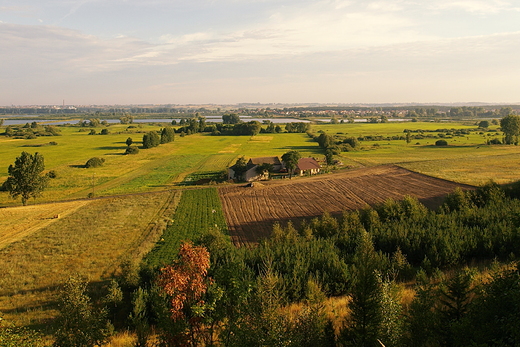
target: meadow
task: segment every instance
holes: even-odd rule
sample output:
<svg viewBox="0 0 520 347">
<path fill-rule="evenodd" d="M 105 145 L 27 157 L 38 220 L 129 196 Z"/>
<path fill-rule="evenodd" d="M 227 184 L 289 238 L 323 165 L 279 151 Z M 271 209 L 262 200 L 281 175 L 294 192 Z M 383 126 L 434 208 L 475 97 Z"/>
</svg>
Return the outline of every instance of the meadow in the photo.
<svg viewBox="0 0 520 347">
<path fill-rule="evenodd" d="M 479 186 L 487 183 L 491 180 L 497 183 L 502 184 L 518 180 L 517 168 L 520 163 L 520 147 L 511 145 L 487 145 L 487 141 L 495 138 L 502 139 L 502 133 L 498 130 L 498 126 L 491 126 L 488 131 L 477 128 L 476 124 L 458 123 L 439 123 L 407 122 L 405 123 L 387 123 L 369 124 L 365 123 L 325 125 L 315 126 L 314 131 L 322 130 L 330 135 L 337 135 L 349 137 L 381 136 L 388 137 L 405 135 L 404 130 L 409 129 L 415 135 L 419 129 L 425 130 L 424 134 L 436 136 L 443 133 L 434 131 L 438 129 L 461 129 L 470 130 L 469 134 L 461 136 L 443 137 L 449 144 L 444 147 L 435 146 L 435 142 L 441 137 L 433 138 L 413 139 L 408 144 L 404 139 L 396 140 L 362 141 L 359 150 L 342 153 L 341 160 L 345 166 L 354 167 L 364 167 L 388 164 L 395 164 L 420 173 L 460 183 Z"/>
<path fill-rule="evenodd" d="M 181 191 L 172 191 L 130 196 L 123 198 L 110 198 L 48 204 L 37 206 L 23 206 L 0 209 L 0 226 L 3 230 L 12 231 L 7 234 L 2 233 L 0 248 L 0 310 L 3 319 L 24 326 L 38 326 L 45 327 L 49 319 L 55 317 L 57 310 L 56 296 L 59 289 L 70 275 L 78 274 L 101 286 L 118 270 L 121 263 L 128 259 L 137 262 L 152 249 L 161 236 L 169 218 L 174 213 L 181 196 Z M 11 230 L 15 223 L 18 230 Z"/>
<path fill-rule="evenodd" d="M 35 139 L 16 139 L 0 136 L 0 183 L 7 179 L 7 169 L 23 151 L 42 153 L 45 159 L 46 170 L 54 170 L 57 174 L 57 178 L 52 180 L 42 196 L 35 202 L 49 202 L 70 199 L 86 198 L 91 193 L 96 196 L 102 196 L 162 190 L 174 188 L 186 179 L 191 182 L 198 175 L 223 171 L 241 155 L 246 157 L 280 155 L 291 149 L 298 149 L 305 155 L 318 155 L 321 151 L 315 142 L 301 134 L 278 134 L 274 136 L 212 136 L 208 134 L 195 134 L 183 137 L 177 135 L 174 142 L 163 144 L 158 147 L 142 150 L 137 155 L 123 155 L 126 148 L 125 140 L 129 137 L 140 147 L 143 133 L 148 131 L 161 129 L 156 125 L 145 125 L 128 131 L 126 125 L 110 125 L 108 135 L 88 135 L 88 132 L 80 132 L 78 127 L 60 127 L 62 136 L 46 137 L 39 137 Z M 85 169 L 84 165 L 91 157 L 101 157 L 105 159 L 104 167 Z M 15 206 L 20 201 L 13 201 L 6 192 L 0 192 L 0 206 Z M 51 141 L 57 142 L 56 146 L 40 146 Z"/>
</svg>

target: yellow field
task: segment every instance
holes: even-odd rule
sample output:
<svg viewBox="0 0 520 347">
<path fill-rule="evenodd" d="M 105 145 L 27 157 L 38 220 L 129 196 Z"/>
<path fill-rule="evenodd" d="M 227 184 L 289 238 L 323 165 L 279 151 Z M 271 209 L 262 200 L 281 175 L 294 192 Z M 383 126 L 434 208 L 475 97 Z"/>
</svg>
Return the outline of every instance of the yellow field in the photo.
<svg viewBox="0 0 520 347">
<path fill-rule="evenodd" d="M 181 191 L 128 196 L 124 198 L 109 198 L 96 200 L 25 207 L 7 208 L 0 210 L 3 216 L 9 216 L 1 219 L 1 233 L 2 247 L 0 251 L 0 310 L 4 319 L 20 325 L 44 324 L 46 319 L 54 317 L 56 313 L 55 299 L 57 290 L 67 279 L 70 274 L 77 273 L 87 277 L 90 282 L 97 283 L 104 281 L 116 270 L 123 259 L 130 258 L 137 261 L 153 247 L 180 199 Z M 59 218 L 48 219 L 58 214 Z"/>
</svg>

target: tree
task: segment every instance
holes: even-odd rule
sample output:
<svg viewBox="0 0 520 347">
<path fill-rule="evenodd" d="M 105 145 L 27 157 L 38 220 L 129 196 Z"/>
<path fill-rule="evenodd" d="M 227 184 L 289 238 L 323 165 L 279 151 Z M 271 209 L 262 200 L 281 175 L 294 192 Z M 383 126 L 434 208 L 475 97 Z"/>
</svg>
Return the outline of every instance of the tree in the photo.
<svg viewBox="0 0 520 347">
<path fill-rule="evenodd" d="M 1 127 L 4 123 L 4 119 L 0 119 L 0 125 Z"/>
<path fill-rule="evenodd" d="M 206 304 L 204 300 L 207 291 L 212 281 L 207 276 L 210 265 L 210 255 L 207 249 L 202 246 L 194 246 L 190 243 L 183 243 L 180 248 L 178 258 L 172 265 L 162 268 L 157 282 L 162 291 L 166 295 L 169 306 L 170 318 L 174 324 L 175 330 L 166 331 L 164 338 L 169 346 L 197 346 L 197 334 L 202 328 Z"/>
<path fill-rule="evenodd" d="M 113 329 L 108 321 L 106 311 L 94 309 L 86 292 L 87 283 L 78 277 L 71 277 L 65 285 L 60 294 L 60 315 L 57 319 L 58 330 L 56 332 L 53 346 L 58 347 L 91 347 L 103 344 L 107 339 Z"/>
<path fill-rule="evenodd" d="M 243 157 L 239 157 L 236 162 L 235 165 L 232 166 L 233 171 L 235 172 L 235 178 L 239 180 L 242 179 L 242 175 L 247 171 L 247 162 L 245 158 L 246 157 L 241 156 Z"/>
<path fill-rule="evenodd" d="M 378 256 L 374 249 L 372 239 L 368 232 L 363 231 L 359 237 L 353 261 L 353 274 L 352 299 L 349 305 L 351 312 L 349 325 L 342 331 L 342 336 L 346 345 L 370 347 L 379 345 L 376 339 L 380 338 L 383 319 L 383 290 L 381 278 L 377 271 L 378 265 Z"/>
<path fill-rule="evenodd" d="M 128 137 L 126 141 L 126 145 L 129 146 L 131 146 L 133 143 L 133 139 L 130 137 Z"/>
<path fill-rule="evenodd" d="M 518 137 L 520 133 L 520 116 L 516 115 L 510 115 L 512 114 L 506 116 L 500 120 L 500 124 L 502 132 L 504 132 L 505 136 L 505 143 L 508 144 L 518 143 Z"/>
<path fill-rule="evenodd" d="M 161 132 L 160 142 L 161 144 L 168 143 L 174 141 L 175 133 L 174 129 L 172 127 L 166 126 L 168 127 L 163 128 Z"/>
<path fill-rule="evenodd" d="M 222 116 L 223 122 L 223 124 L 237 124 L 241 122 L 239 115 L 235 114 L 226 114 Z"/>
<path fill-rule="evenodd" d="M 298 160 L 302 157 L 298 151 L 292 150 L 282 155 L 282 160 L 289 173 L 290 180 L 292 177 L 292 175 L 298 164 Z"/>
<path fill-rule="evenodd" d="M 484 121 L 480 121 L 478 124 L 478 127 L 481 128 L 488 128 L 490 124 L 489 121 L 485 120 L 482 120 Z"/>
<path fill-rule="evenodd" d="M 15 164 L 9 166 L 8 171 L 9 177 L 5 183 L 5 187 L 12 197 L 16 199 L 19 196 L 21 196 L 23 205 L 26 205 L 28 200 L 32 197 L 35 198 L 41 195 L 48 182 L 48 176 L 41 174 L 44 170 L 44 157 L 37 152 L 33 155 L 23 151 L 20 156 L 16 158 Z"/>
<path fill-rule="evenodd" d="M 143 135 L 143 141 L 142 139 L 143 148 L 145 149 L 159 146 L 161 140 L 158 134 L 154 131 L 151 131 Z"/>
<path fill-rule="evenodd" d="M 255 168 L 255 170 L 258 175 L 263 175 L 264 177 L 267 173 L 267 178 L 269 178 L 270 171 L 271 173 L 273 169 L 273 164 L 269 163 L 262 163 Z"/>
<path fill-rule="evenodd" d="M 332 150 L 328 149 L 325 152 L 325 159 L 327 166 L 330 166 L 334 164 L 334 154 Z"/>
</svg>

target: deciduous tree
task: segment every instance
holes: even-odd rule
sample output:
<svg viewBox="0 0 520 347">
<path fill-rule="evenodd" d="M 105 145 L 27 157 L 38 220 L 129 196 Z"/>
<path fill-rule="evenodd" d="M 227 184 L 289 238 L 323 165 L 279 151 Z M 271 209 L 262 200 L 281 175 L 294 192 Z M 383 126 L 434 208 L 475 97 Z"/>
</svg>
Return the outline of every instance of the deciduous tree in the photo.
<svg viewBox="0 0 520 347">
<path fill-rule="evenodd" d="M 37 152 L 33 155 L 23 151 L 20 156 L 16 158 L 15 164 L 9 166 L 8 171 L 9 176 L 5 184 L 7 190 L 14 199 L 21 195 L 23 205 L 26 205 L 28 200 L 32 197 L 35 198 L 41 195 L 48 182 L 48 176 L 41 174 L 44 170 L 44 157 Z"/>
<path fill-rule="evenodd" d="M 298 160 L 302 157 L 298 151 L 292 150 L 282 155 L 282 160 L 289 173 L 289 177 L 292 178 L 292 175 L 298 164 Z"/>
<path fill-rule="evenodd" d="M 508 144 L 518 143 L 518 137 L 520 133 L 520 116 L 511 114 L 506 116 L 500 120 L 500 124 L 502 132 L 504 132 L 505 136 L 505 142 Z"/>
</svg>

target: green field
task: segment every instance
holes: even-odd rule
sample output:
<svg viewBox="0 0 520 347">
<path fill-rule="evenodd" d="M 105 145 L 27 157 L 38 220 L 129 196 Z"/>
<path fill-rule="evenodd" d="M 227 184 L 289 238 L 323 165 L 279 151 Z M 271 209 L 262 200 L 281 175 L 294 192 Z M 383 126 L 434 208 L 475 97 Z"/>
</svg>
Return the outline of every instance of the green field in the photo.
<svg viewBox="0 0 520 347">
<path fill-rule="evenodd" d="M 315 126 L 314 130 L 322 130 L 331 135 L 359 137 L 371 135 L 388 137 L 395 136 L 405 136 L 404 129 L 415 131 L 419 130 L 456 129 L 471 129 L 470 134 L 459 136 L 444 137 L 449 145 L 445 147 L 436 147 L 435 143 L 440 132 L 424 132 L 425 135 L 436 136 L 436 138 L 413 139 L 409 144 L 404 140 L 361 141 L 361 150 L 342 153 L 342 160 L 345 165 L 354 167 L 373 166 L 385 164 L 396 164 L 414 171 L 441 178 L 471 185 L 482 185 L 492 180 L 498 183 L 506 183 L 518 180 L 517 168 L 520 163 L 520 150 L 519 146 L 497 145 L 486 145 L 487 141 L 495 138 L 502 139 L 502 133 L 497 131 L 497 126 L 490 127 L 489 131 L 476 130 L 477 126 L 458 123 L 419 123 L 407 122 L 405 123 L 385 123 L 371 124 L 363 123 L 328 125 Z"/>
<path fill-rule="evenodd" d="M 208 134 L 196 134 L 184 137 L 176 136 L 175 141 L 149 149 L 141 149 L 137 155 L 123 155 L 126 147 L 125 140 L 130 136 L 136 145 L 140 146 L 143 132 L 161 129 L 157 126 L 147 125 L 132 130 L 140 133 L 126 132 L 127 125 L 111 125 L 109 135 L 88 135 L 88 132 L 79 132 L 79 127 L 60 127 L 62 136 L 44 137 L 33 139 L 14 139 L 0 136 L 0 183 L 7 179 L 7 168 L 22 151 L 42 153 L 45 159 L 46 170 L 55 170 L 59 176 L 51 181 L 49 186 L 36 202 L 57 201 L 67 199 L 86 198 L 92 191 L 95 196 L 99 196 L 168 189 L 174 187 L 191 175 L 195 177 L 209 173 L 222 172 L 240 156 L 266 156 L 281 155 L 291 149 L 298 149 L 305 155 L 316 155 L 321 151 L 316 143 L 303 134 L 277 134 L 273 136 L 261 135 L 256 137 L 244 136 L 212 136 Z M 106 160 L 104 167 L 86 169 L 82 166 L 92 157 L 101 157 Z M 12 200 L 6 192 L 0 192 L 0 206 L 15 205 L 20 202 Z M 44 145 L 51 141 L 58 142 L 56 146 Z"/>
<path fill-rule="evenodd" d="M 194 189 L 184 191 L 176 211 L 171 220 L 168 226 L 163 233 L 161 240 L 157 243 L 155 247 L 146 257 L 145 261 L 152 266 L 158 266 L 168 264 L 174 259 L 178 252 L 179 247 L 182 241 L 193 240 L 200 236 L 203 232 L 215 227 L 227 234 L 227 225 L 223 213 L 218 193 L 216 188 L 208 188 L 204 189 Z"/>
<path fill-rule="evenodd" d="M 50 181 L 50 185 L 36 202 L 60 201 L 66 199 L 86 198 L 90 193 L 101 196 L 171 189 L 183 185 L 212 180 L 220 176 L 239 156 L 252 157 L 281 155 L 289 150 L 298 150 L 305 156 L 323 157 L 324 152 L 308 135 L 295 133 L 265 134 L 254 136 L 212 136 L 208 134 L 196 134 L 183 137 L 177 136 L 174 142 L 149 149 L 141 149 L 137 155 L 123 155 L 126 147 L 125 141 L 130 136 L 139 147 L 144 132 L 161 129 L 158 125 L 142 125 L 129 129 L 126 125 L 116 124 L 108 127 L 110 135 L 88 135 L 88 131 L 80 131 L 79 127 L 60 127 L 62 136 L 40 137 L 33 139 L 14 139 L 0 136 L 0 183 L 6 179 L 8 167 L 22 151 L 43 153 L 47 170 L 55 170 L 58 177 Z M 461 123 L 391 122 L 372 124 L 365 123 L 321 124 L 313 125 L 312 131 L 317 135 L 320 130 L 332 135 L 347 137 L 377 136 L 403 138 L 405 129 L 413 130 L 414 136 L 420 128 L 425 131 L 441 129 L 473 129 L 465 136 L 447 135 L 440 132 L 424 132 L 432 138 L 414 139 L 408 143 L 403 139 L 395 140 L 362 141 L 358 151 L 343 152 L 337 158 L 347 167 L 359 167 L 386 164 L 397 164 L 419 172 L 463 183 L 479 185 L 493 179 L 501 184 L 516 180 L 516 169 L 520 161 L 518 146 L 486 145 L 487 140 L 502 137 L 494 125 L 488 133 L 477 130 L 475 124 Z M 90 157 L 101 157 L 105 159 L 105 166 L 86 170 L 83 166 Z M 0 206 L 18 205 L 19 201 L 12 200 L 6 192 L 0 192 Z M 450 146 L 440 148 L 434 145 L 439 136 L 444 136 Z M 53 140 L 59 145 L 46 145 Z M 101 127 L 96 129 L 99 134 Z"/>
</svg>

